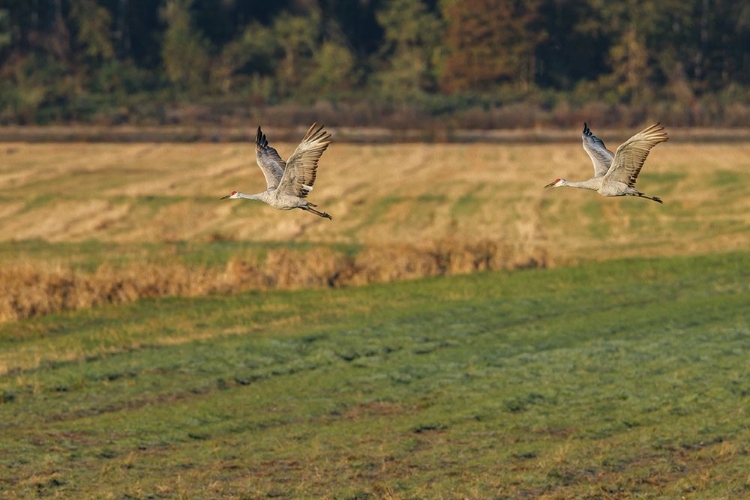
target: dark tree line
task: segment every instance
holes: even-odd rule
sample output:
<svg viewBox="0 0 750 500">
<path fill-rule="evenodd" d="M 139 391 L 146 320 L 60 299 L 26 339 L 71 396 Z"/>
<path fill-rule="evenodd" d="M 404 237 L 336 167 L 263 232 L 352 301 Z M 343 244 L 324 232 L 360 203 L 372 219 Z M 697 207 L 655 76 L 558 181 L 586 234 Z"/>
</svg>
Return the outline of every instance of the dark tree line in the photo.
<svg viewBox="0 0 750 500">
<path fill-rule="evenodd" d="M 683 116 L 684 124 L 742 124 L 750 101 L 750 2 L 737 0 L 275 0 L 0 0 L 0 123 L 164 120 L 164 106 L 191 103 L 225 110 L 240 105 L 258 106 L 289 105 L 306 106 L 323 101 L 343 108 L 364 102 L 375 108 L 417 109 L 432 116 L 474 109 L 488 111 L 525 103 L 558 114 L 594 103 L 604 107 L 642 107 L 654 103 Z"/>
</svg>

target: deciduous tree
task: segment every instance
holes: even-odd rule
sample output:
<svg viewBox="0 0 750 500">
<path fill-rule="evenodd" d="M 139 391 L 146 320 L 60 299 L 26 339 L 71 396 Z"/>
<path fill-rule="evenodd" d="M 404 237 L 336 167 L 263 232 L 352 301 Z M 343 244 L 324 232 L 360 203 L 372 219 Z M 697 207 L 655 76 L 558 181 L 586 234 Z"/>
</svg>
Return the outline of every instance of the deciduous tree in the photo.
<svg viewBox="0 0 750 500">
<path fill-rule="evenodd" d="M 537 64 L 535 50 L 546 35 L 538 15 L 540 2 L 536 0 L 452 0 L 445 3 L 444 14 L 448 24 L 445 46 L 448 53 L 442 76 L 442 88 L 449 93 L 464 91 L 487 91 L 504 82 L 516 83 L 526 88 L 533 84 Z"/>
</svg>

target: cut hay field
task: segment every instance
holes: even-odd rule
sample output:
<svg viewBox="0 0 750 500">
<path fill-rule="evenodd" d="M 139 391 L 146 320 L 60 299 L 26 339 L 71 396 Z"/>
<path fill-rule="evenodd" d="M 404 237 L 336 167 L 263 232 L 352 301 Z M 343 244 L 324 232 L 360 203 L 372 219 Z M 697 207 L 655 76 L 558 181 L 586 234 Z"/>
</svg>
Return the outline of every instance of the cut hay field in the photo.
<svg viewBox="0 0 750 500">
<path fill-rule="evenodd" d="M 132 244 L 186 241 L 194 242 L 231 241 L 318 243 L 352 245 L 386 245 L 455 239 L 464 241 L 495 240 L 511 242 L 519 247 L 544 248 L 558 261 L 607 258 L 630 255 L 690 253 L 747 248 L 750 201 L 746 195 L 749 185 L 750 145 L 665 143 L 655 147 L 638 181 L 641 190 L 664 198 L 664 206 L 637 199 L 601 199 L 595 193 L 572 190 L 545 190 L 541 187 L 556 178 L 586 179 L 593 171 L 579 141 L 566 145 L 411 144 L 366 146 L 334 143 L 323 157 L 312 199 L 335 217 L 332 223 L 299 211 L 281 213 L 259 203 L 218 199 L 233 189 L 254 193 L 265 188 L 263 177 L 255 165 L 253 144 L 3 144 L 0 153 L 0 241 L 7 242 L 39 238 L 51 242 L 97 241 Z M 285 158 L 294 145 L 275 144 Z M 607 142 L 613 149 L 618 140 Z"/>
<path fill-rule="evenodd" d="M 0 498 L 161 499 L 423 499 L 446 498 L 571 499 L 745 499 L 750 493 L 750 376 L 747 369 L 750 340 L 750 252 L 706 256 L 619 260 L 568 267 L 479 273 L 342 289 L 254 292 L 225 296 L 141 300 L 130 304 L 41 317 L 0 326 Z"/>
<path fill-rule="evenodd" d="M 334 216 L 332 223 L 301 211 L 281 212 L 256 202 L 218 199 L 233 189 L 254 192 L 264 188 L 262 175 L 255 165 L 253 144 L 126 144 L 4 143 L 0 154 L 0 321 L 150 296 L 225 293 L 246 289 L 342 286 L 489 269 L 555 266 L 625 257 L 687 255 L 750 249 L 750 146 L 746 144 L 692 144 L 677 140 L 655 147 L 638 181 L 642 191 L 664 198 L 664 206 L 638 199 L 607 199 L 580 190 L 545 190 L 541 187 L 557 177 L 585 179 L 593 170 L 577 139 L 568 144 L 422 144 L 337 145 L 335 141 L 323 157 L 312 200 Z M 294 144 L 274 143 L 284 158 L 292 151 Z M 604 137 L 612 149 L 623 137 Z M 674 139 L 689 132 L 670 131 Z"/>
</svg>

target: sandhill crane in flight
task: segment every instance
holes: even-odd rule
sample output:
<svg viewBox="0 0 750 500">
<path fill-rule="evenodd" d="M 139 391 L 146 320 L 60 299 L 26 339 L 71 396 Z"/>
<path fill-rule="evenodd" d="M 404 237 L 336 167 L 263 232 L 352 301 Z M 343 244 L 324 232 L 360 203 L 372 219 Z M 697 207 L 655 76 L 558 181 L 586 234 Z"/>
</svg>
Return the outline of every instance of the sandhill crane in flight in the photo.
<svg viewBox="0 0 750 500">
<path fill-rule="evenodd" d="M 572 182 L 559 178 L 544 187 L 571 187 L 589 189 L 593 190 L 604 196 L 636 196 L 652 200 L 659 203 L 663 203 L 661 198 L 649 196 L 635 189 L 635 182 L 651 149 L 659 143 L 667 141 L 667 134 L 659 123 L 649 126 L 636 134 L 619 146 L 614 154 L 606 148 L 604 142 L 593 134 L 584 122 L 582 138 L 584 149 L 593 162 L 595 176 L 587 181 L 579 182 Z"/>
<path fill-rule="evenodd" d="M 220 199 L 241 199 L 259 200 L 281 210 L 301 209 L 322 217 L 332 220 L 331 214 L 315 210 L 316 205 L 306 200 L 307 195 L 312 191 L 315 180 L 319 159 L 330 143 L 331 134 L 323 130 L 323 126 L 318 126 L 314 122 L 292 155 L 285 163 L 275 149 L 269 145 L 265 135 L 258 126 L 256 138 L 256 161 L 264 175 L 267 185 L 267 190 L 257 194 L 250 194 L 234 191 Z"/>
</svg>

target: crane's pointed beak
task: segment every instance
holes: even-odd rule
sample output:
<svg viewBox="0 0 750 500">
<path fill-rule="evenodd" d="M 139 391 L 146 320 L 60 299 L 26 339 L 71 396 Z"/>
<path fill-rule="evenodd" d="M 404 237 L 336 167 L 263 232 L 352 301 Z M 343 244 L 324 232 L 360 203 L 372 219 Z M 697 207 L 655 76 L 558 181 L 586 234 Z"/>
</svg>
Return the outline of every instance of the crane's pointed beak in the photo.
<svg viewBox="0 0 750 500">
<path fill-rule="evenodd" d="M 549 188 L 555 186 L 555 185 L 557 181 L 550 183 L 544 186 L 544 188 Z"/>
<path fill-rule="evenodd" d="M 228 195 L 221 197 L 220 200 L 226 199 L 230 198 L 231 195 Z"/>
</svg>

